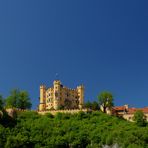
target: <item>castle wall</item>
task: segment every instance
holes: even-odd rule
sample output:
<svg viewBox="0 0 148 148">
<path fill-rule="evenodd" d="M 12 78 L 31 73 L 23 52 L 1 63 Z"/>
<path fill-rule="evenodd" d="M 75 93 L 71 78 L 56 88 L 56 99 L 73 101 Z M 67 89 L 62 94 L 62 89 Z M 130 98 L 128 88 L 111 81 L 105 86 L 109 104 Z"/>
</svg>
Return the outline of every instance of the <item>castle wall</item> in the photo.
<svg viewBox="0 0 148 148">
<path fill-rule="evenodd" d="M 63 86 L 60 81 L 54 81 L 53 85 L 54 86 L 47 89 L 47 90 L 42 87 L 40 87 L 40 100 L 39 111 L 42 110 L 49 110 L 54 109 L 56 110 L 60 108 L 71 109 L 73 109 L 82 108 L 84 101 L 84 87 L 82 86 L 80 86 L 75 89 L 71 89 Z"/>
<path fill-rule="evenodd" d="M 51 113 L 52 115 L 56 115 L 58 113 L 68 113 L 73 114 L 81 112 L 79 111 L 88 112 L 88 110 L 86 109 L 81 109 L 83 110 L 77 109 L 72 109 L 70 110 L 58 110 L 44 111 L 39 111 L 38 114 L 43 115 L 48 114 L 46 113 Z"/>
</svg>

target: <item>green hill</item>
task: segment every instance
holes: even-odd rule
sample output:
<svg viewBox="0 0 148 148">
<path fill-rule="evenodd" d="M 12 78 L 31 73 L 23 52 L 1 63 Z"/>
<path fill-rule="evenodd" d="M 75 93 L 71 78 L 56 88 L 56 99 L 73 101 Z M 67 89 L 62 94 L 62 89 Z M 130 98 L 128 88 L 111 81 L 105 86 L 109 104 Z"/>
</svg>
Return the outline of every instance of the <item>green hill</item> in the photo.
<svg viewBox="0 0 148 148">
<path fill-rule="evenodd" d="M 84 147 L 91 148 L 98 148 L 104 145 L 112 145 L 118 143 L 119 147 L 126 148 L 141 148 L 148 147 L 148 126 L 144 127 L 139 127 L 135 124 L 116 117 L 107 115 L 103 113 L 99 112 L 86 113 L 82 112 L 73 115 L 69 114 L 63 114 L 59 113 L 53 117 L 51 114 L 39 115 L 35 112 L 26 112 L 19 112 L 15 119 L 8 118 L 7 114 L 1 119 L 0 124 L 1 122 L 0 129 L 0 148 L 33 148 L 86 148 Z"/>
</svg>

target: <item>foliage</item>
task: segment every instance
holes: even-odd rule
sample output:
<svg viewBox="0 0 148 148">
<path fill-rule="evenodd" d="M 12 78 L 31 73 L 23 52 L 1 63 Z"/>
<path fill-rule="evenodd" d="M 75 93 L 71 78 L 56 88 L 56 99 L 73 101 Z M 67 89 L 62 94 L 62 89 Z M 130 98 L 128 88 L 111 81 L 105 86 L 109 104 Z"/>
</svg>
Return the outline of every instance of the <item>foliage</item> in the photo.
<svg viewBox="0 0 148 148">
<path fill-rule="evenodd" d="M 113 95 L 109 92 L 105 91 L 103 92 L 98 96 L 99 104 L 103 109 L 104 114 L 105 113 L 107 108 L 111 108 L 113 105 Z"/>
<path fill-rule="evenodd" d="M 4 100 L 1 94 L 0 97 L 0 110 L 2 110 L 4 106 Z"/>
<path fill-rule="evenodd" d="M 63 113 L 57 113 L 54 117 L 51 113 L 47 113 L 44 115 L 40 115 L 35 111 L 27 111 L 24 109 L 30 108 L 31 104 L 29 96 L 26 91 L 21 91 L 16 89 L 11 91 L 10 96 L 6 99 L 6 103 L 7 107 L 11 107 L 20 108 L 21 110 L 17 111 L 17 116 L 13 118 L 9 116 L 7 112 L 3 109 L 4 105 L 4 101 L 1 95 L 0 98 L 0 108 L 3 112 L 3 115 L 0 119 L 0 148 L 37 148 L 93 148 L 100 148 L 103 146 L 110 146 L 117 145 L 123 148 L 137 148 L 148 147 L 148 127 L 145 120 L 143 112 L 137 111 L 134 116 L 136 123 L 131 123 L 122 119 L 118 118 L 114 116 L 110 116 L 99 111 L 99 105 L 102 105 L 105 113 L 107 107 L 109 108 L 113 106 L 113 97 L 111 93 L 107 92 L 103 92 L 98 96 L 99 100 L 99 104 L 96 102 L 85 102 L 85 108 L 91 109 L 91 112 L 85 112 L 81 111 L 78 113 L 73 114 Z M 67 101 L 67 109 L 71 104 Z M 61 105 L 61 109 L 63 108 Z"/>
<path fill-rule="evenodd" d="M 92 110 L 99 110 L 99 104 L 95 101 L 93 101 L 92 104 Z"/>
<path fill-rule="evenodd" d="M 134 117 L 133 118 L 137 125 L 140 126 L 145 126 L 146 122 L 146 119 L 144 113 L 140 110 L 139 110 L 134 113 Z"/>
<path fill-rule="evenodd" d="M 6 102 L 6 107 L 9 108 L 18 108 L 23 110 L 26 109 L 30 109 L 32 105 L 30 100 L 29 95 L 26 91 L 21 91 L 17 89 L 15 89 L 10 92 L 10 96 L 7 97 Z"/>
<path fill-rule="evenodd" d="M 8 148 L 6 147 L 14 148 L 20 148 L 18 147 L 27 148 L 49 148 L 47 147 L 56 148 L 100 148 L 104 145 L 112 145 L 117 144 L 121 147 L 125 148 L 130 147 L 140 148 L 141 147 L 148 147 L 148 126 L 140 127 L 135 124 L 116 117 L 107 115 L 98 111 L 94 111 L 90 113 L 80 112 L 76 114 L 67 114 L 59 113 L 53 116 L 49 113 L 44 115 L 38 115 L 38 113 L 34 111 L 19 111 L 17 117 L 15 121 L 11 119 L 7 119 L 7 123 L 12 123 L 5 126 L 0 120 L 0 148 Z M 13 126 L 10 125 L 13 123 Z"/>
<path fill-rule="evenodd" d="M 17 101 L 19 100 L 19 90 L 17 89 L 15 89 L 10 92 L 10 96 L 7 97 L 6 102 L 6 107 L 11 108 L 15 107 L 16 109 L 17 105 Z"/>
<path fill-rule="evenodd" d="M 29 94 L 25 91 L 20 91 L 19 96 L 18 102 L 16 103 L 18 103 L 17 106 L 18 108 L 23 109 L 30 109 L 32 105 L 30 101 Z"/>
<path fill-rule="evenodd" d="M 92 102 L 88 101 L 84 104 L 84 106 L 85 108 L 93 110 L 99 110 L 99 104 L 95 101 Z"/>
</svg>

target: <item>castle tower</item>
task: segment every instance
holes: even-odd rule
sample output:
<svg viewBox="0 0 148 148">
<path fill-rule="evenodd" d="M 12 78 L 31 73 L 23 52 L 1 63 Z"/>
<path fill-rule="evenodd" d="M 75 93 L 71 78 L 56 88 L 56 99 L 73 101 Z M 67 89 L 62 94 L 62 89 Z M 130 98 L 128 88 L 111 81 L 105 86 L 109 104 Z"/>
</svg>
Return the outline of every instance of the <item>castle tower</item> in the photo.
<svg viewBox="0 0 148 148">
<path fill-rule="evenodd" d="M 42 85 L 40 87 L 40 98 L 39 111 L 44 111 L 46 108 L 46 86 Z"/>
<path fill-rule="evenodd" d="M 56 110 L 63 108 L 66 109 L 77 109 L 77 108 L 81 109 L 83 108 L 84 100 L 84 87 L 83 85 L 79 86 L 75 89 L 73 89 L 63 86 L 59 80 L 55 80 L 53 83 L 53 86 L 49 88 L 45 88 L 47 87 L 43 85 L 40 86 L 40 98 L 39 111 L 46 111 L 55 109 Z"/>
<path fill-rule="evenodd" d="M 80 86 L 77 87 L 77 88 L 79 99 L 79 109 L 82 109 L 83 108 L 84 100 L 84 86 L 82 85 Z"/>
<path fill-rule="evenodd" d="M 59 80 L 55 80 L 53 84 L 54 88 L 54 94 L 53 101 L 54 99 L 53 103 L 54 109 L 56 109 L 57 110 L 59 106 L 60 100 L 60 90 L 61 82 Z"/>
</svg>

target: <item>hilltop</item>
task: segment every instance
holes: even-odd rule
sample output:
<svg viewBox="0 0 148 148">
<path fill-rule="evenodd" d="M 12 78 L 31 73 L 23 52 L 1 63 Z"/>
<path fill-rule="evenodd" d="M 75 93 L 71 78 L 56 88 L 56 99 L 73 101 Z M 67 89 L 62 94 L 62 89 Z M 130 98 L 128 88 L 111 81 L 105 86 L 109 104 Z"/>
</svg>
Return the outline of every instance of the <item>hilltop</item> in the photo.
<svg viewBox="0 0 148 148">
<path fill-rule="evenodd" d="M 98 148 L 103 146 L 101 145 L 111 145 L 117 143 L 120 147 L 124 148 L 129 148 L 134 147 L 132 148 L 148 147 L 148 126 L 143 127 L 139 127 L 134 123 L 129 122 L 119 118 L 102 113 L 98 111 L 94 111 L 89 113 L 80 112 L 76 114 L 68 114 L 58 113 L 54 116 L 49 113 L 44 115 L 40 115 L 36 112 L 30 111 L 24 112 L 18 112 L 14 120 L 6 115 L 1 119 L 0 132 L 0 147 L 18 148 L 20 147 L 25 148 L 53 148 L 78 148 L 76 147 L 83 148 Z"/>
</svg>

